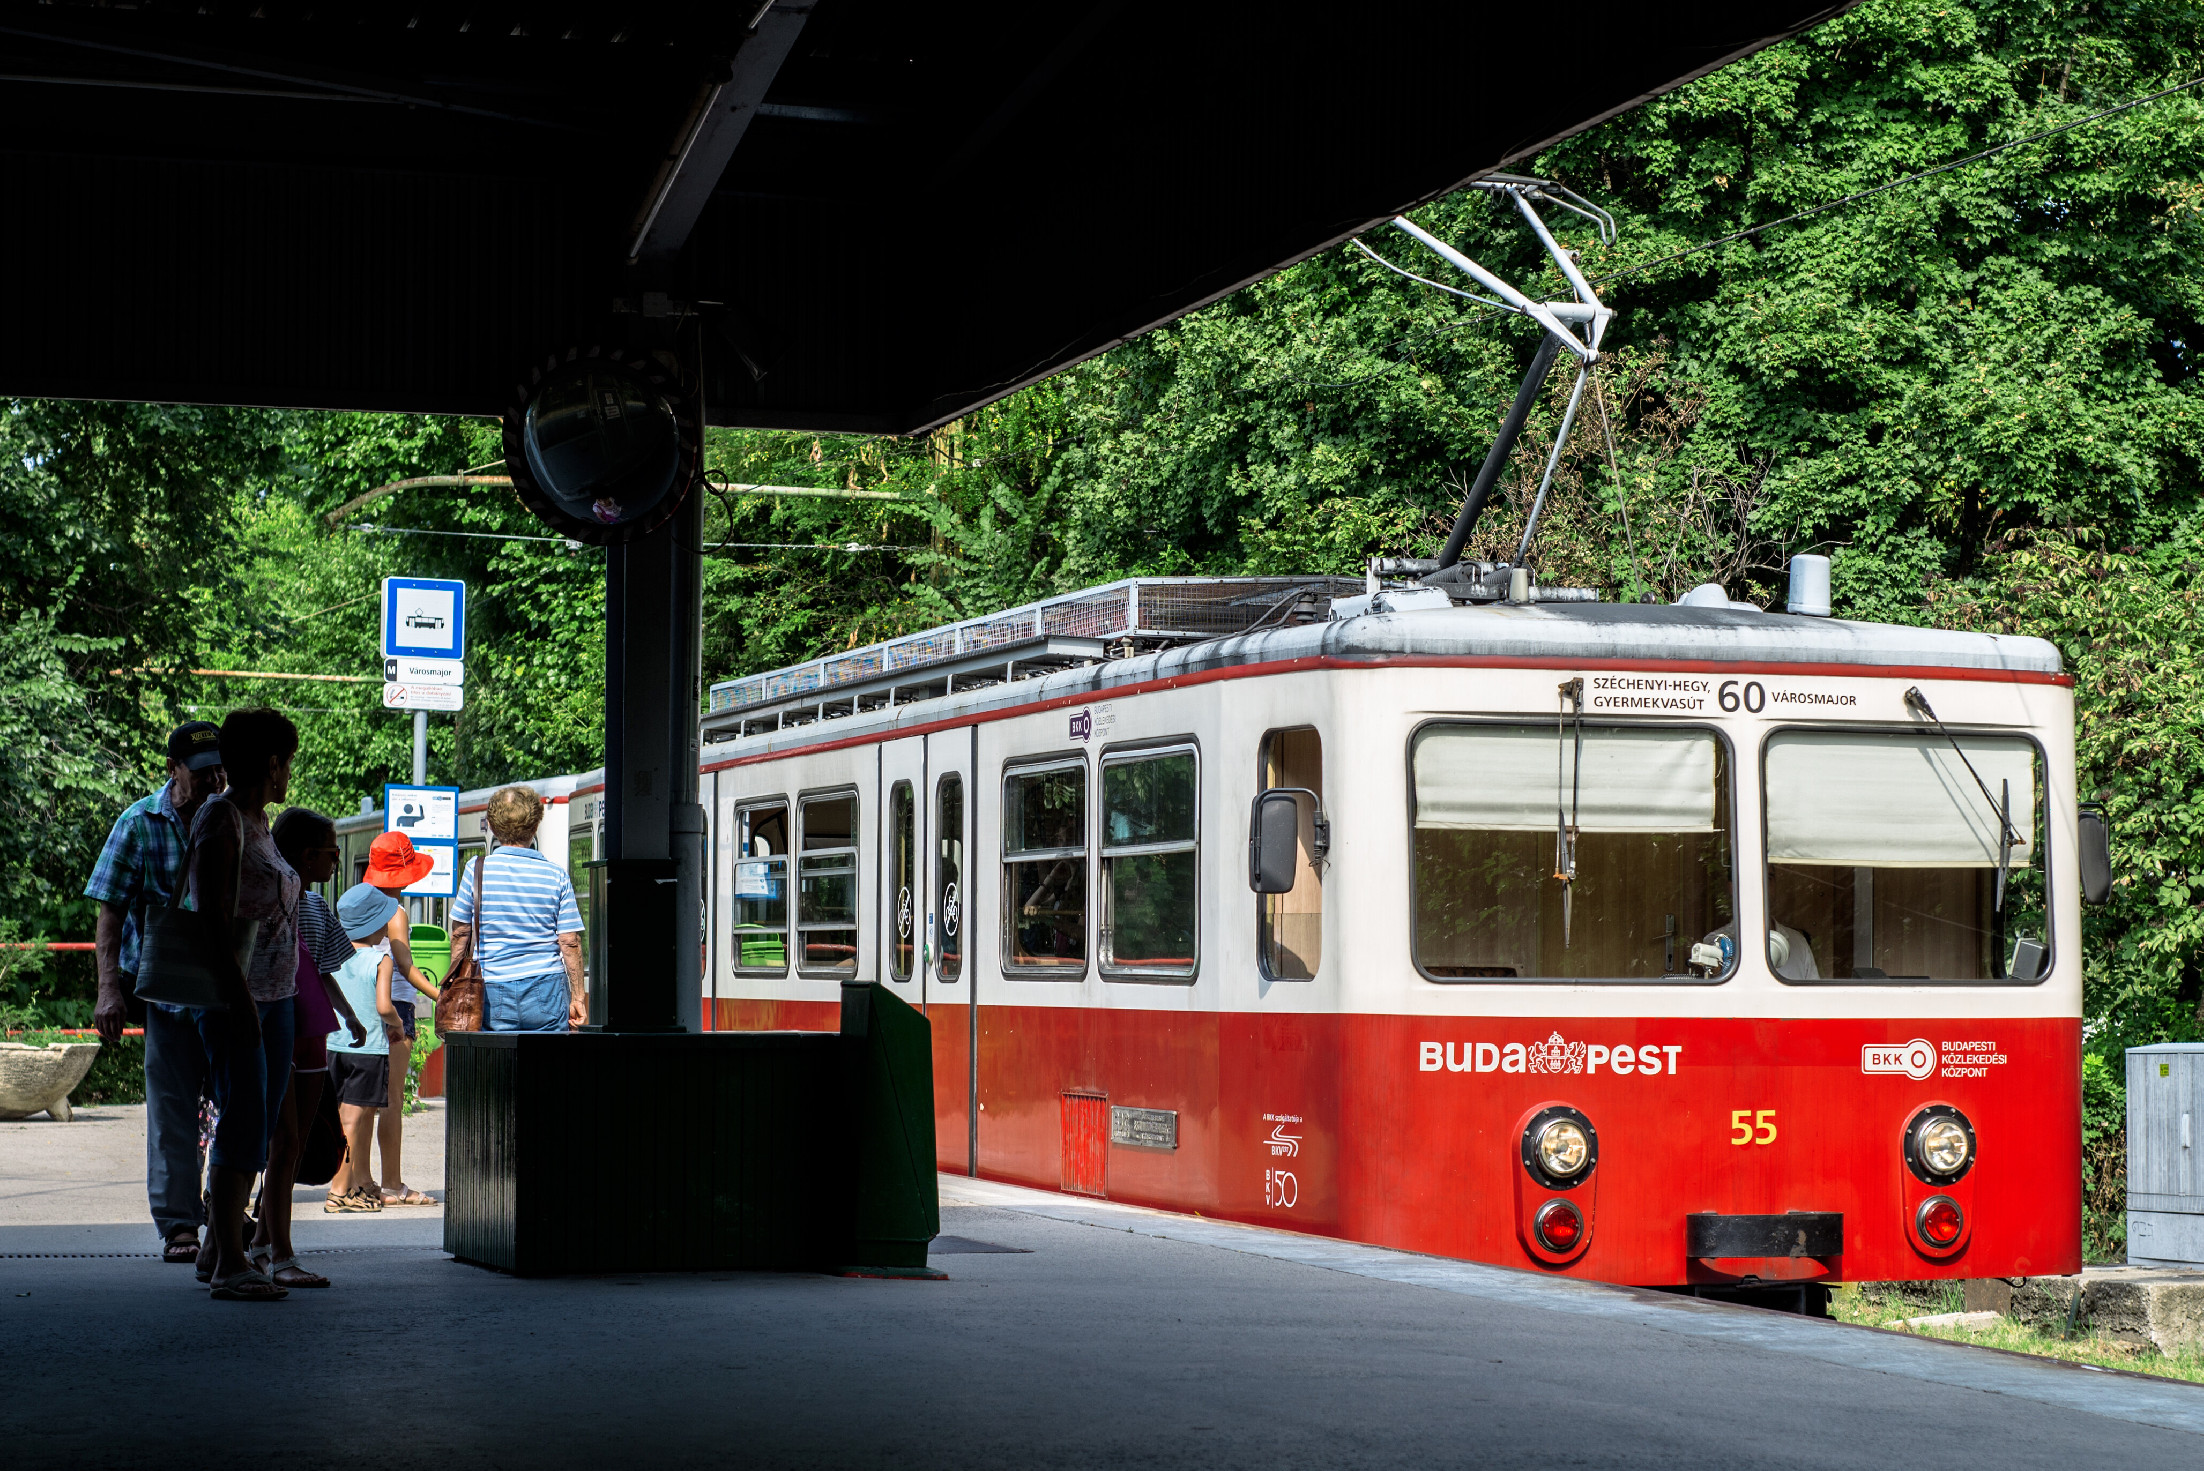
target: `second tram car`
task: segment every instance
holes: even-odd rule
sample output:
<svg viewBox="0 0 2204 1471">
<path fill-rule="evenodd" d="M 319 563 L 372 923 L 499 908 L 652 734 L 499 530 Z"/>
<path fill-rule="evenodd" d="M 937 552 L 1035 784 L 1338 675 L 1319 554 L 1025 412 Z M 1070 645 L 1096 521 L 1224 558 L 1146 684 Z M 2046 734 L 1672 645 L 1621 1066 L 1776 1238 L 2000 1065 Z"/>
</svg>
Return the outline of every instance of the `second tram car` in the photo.
<svg viewBox="0 0 2204 1471">
<path fill-rule="evenodd" d="M 1676 607 L 1380 587 L 1374 579 L 1137 579 L 715 688 L 705 725 L 704 796 L 710 819 L 705 1025 L 720 1029 L 833 1028 L 842 982 L 879 981 L 931 1018 L 941 1167 L 1006 1181 L 1611 1282 L 1696 1288 L 2073 1272 L 2080 1264 L 2080 875 L 2070 682 L 2045 641 L 1767 613 L 1702 589 Z"/>
</svg>

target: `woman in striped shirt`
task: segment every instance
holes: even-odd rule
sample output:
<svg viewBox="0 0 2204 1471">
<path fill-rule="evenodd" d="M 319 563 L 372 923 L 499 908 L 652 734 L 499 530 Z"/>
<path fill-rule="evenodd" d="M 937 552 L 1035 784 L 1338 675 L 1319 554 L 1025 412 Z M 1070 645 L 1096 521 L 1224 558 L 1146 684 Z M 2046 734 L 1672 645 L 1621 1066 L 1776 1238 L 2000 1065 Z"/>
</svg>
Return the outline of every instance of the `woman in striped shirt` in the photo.
<svg viewBox="0 0 2204 1471">
<path fill-rule="evenodd" d="M 479 865 L 469 864 L 461 876 L 458 896 L 452 909 L 451 972 L 457 974 L 471 953 L 478 952 L 485 986 L 485 1029 L 493 1031 L 563 1032 L 586 1023 L 588 1016 L 581 952 L 582 923 L 571 883 L 564 869 L 532 845 L 544 810 L 541 797 L 528 786 L 508 786 L 493 793 L 486 812 L 494 848 Z M 475 892 L 479 873 L 482 893 Z"/>
</svg>

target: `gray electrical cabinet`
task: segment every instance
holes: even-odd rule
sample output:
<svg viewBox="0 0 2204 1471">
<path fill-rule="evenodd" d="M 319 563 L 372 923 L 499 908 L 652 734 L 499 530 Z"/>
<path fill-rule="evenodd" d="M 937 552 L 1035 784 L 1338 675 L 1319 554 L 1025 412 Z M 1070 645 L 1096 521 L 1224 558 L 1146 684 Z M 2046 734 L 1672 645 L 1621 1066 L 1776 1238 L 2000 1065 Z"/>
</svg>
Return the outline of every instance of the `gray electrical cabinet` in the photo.
<svg viewBox="0 0 2204 1471">
<path fill-rule="evenodd" d="M 2127 1051 L 2128 1263 L 2149 1266 L 2204 1266 L 2204 1173 L 2197 1161 L 2204 1125 L 2204 1043 L 2177 1043 L 2134 1048 Z"/>
</svg>

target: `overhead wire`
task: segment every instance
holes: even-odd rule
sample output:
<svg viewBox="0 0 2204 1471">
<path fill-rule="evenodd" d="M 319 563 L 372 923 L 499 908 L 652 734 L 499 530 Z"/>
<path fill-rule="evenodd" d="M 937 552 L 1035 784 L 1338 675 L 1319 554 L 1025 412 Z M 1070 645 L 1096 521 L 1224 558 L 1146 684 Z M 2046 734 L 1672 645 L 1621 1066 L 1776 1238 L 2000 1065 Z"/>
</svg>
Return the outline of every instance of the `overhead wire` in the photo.
<svg viewBox="0 0 2204 1471">
<path fill-rule="evenodd" d="M 1655 258 L 1589 279 L 1594 286 L 1620 281 L 1725 245 L 1756 236 L 1783 225 L 1802 221 L 1999 155 L 2204 85 L 2204 74 L 2090 113 L 1849 194 Z M 1516 313 L 1501 306 L 1449 322 L 1420 336 L 1424 341 L 1446 332 L 1489 322 Z M 1424 280 L 1378 255 L 1358 238 L 1353 242 L 1367 255 L 1396 273 Z M 1451 294 L 1473 300 L 1481 299 L 1438 282 L 1423 281 Z M 1410 350 L 1420 339 L 1403 339 L 1402 350 Z"/>
</svg>

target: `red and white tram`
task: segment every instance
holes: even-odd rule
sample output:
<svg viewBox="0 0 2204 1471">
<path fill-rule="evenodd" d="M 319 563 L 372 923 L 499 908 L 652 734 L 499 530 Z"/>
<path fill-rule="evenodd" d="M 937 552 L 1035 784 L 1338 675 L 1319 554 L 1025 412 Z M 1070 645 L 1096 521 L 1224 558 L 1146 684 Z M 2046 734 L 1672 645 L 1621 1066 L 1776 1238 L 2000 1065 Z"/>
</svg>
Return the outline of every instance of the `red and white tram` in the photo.
<svg viewBox="0 0 2204 1471">
<path fill-rule="evenodd" d="M 1454 600 L 1439 588 L 1300 598 L 1297 622 L 1208 639 L 1177 626 L 1284 606 L 1275 583 L 1131 583 L 719 689 L 706 729 L 714 824 L 712 1023 L 721 1028 L 831 1027 L 843 978 L 879 979 L 933 1020 L 941 1164 L 983 1176 L 1478 1260 L 1651 1285 L 2044 1274 L 2079 1266 L 2079 901 L 2070 683 L 2046 642 L 1767 613 L 1700 592 L 1691 607 Z M 1251 892 L 1260 865 L 1262 808 L 1289 803 L 1285 892 Z M 1091 654 L 1053 630 L 1113 599 L 1126 603 Z"/>
<path fill-rule="evenodd" d="M 940 1165 L 988 1178 L 1611 1282 L 1723 1290 L 1741 1285 L 2070 1272 L 2079 1268 L 2080 815 L 2075 804 L 2070 683 L 2047 642 L 1763 612 L 1702 589 L 1678 607 L 1491 598 L 1318 579 L 1127 582 L 715 688 L 702 765 L 711 832 L 705 1024 L 720 1029 L 833 1028 L 843 981 L 880 981 L 931 1018 Z"/>
</svg>

